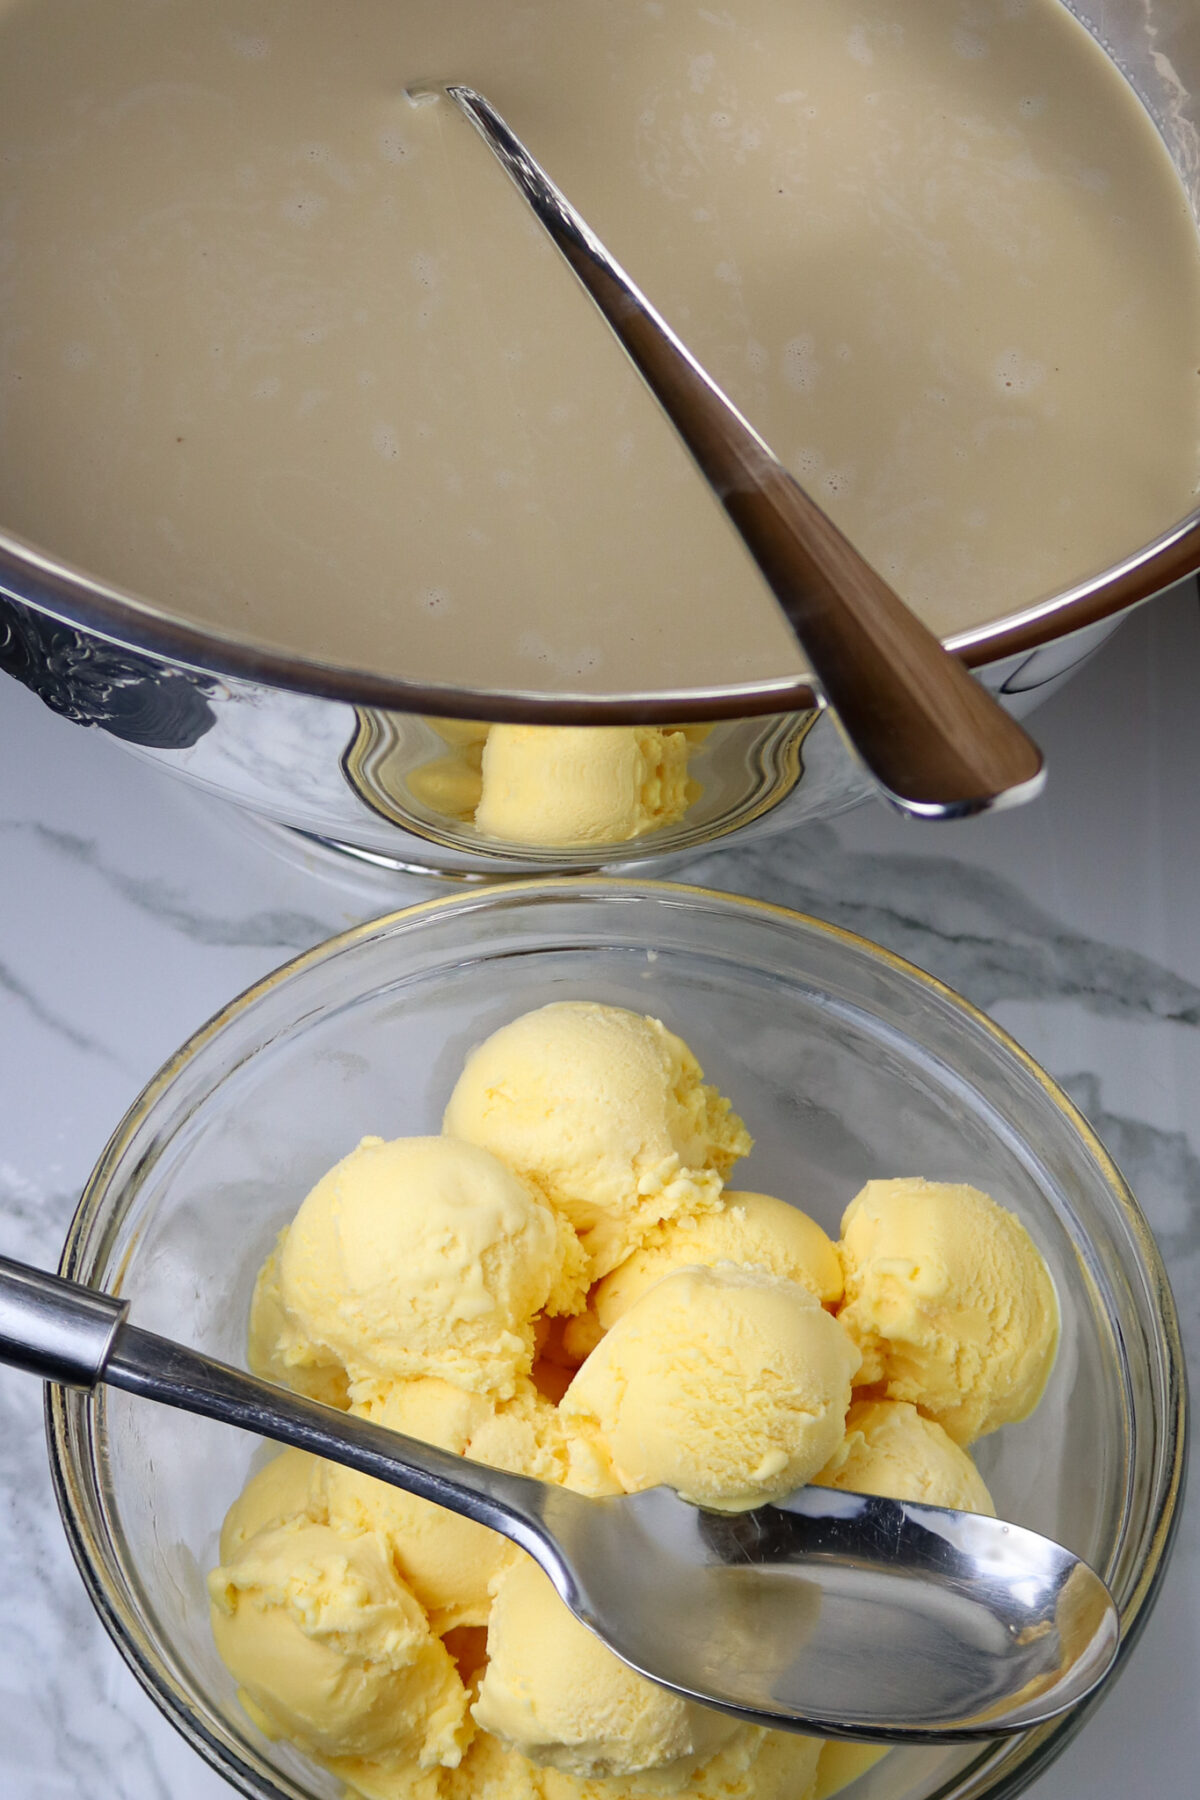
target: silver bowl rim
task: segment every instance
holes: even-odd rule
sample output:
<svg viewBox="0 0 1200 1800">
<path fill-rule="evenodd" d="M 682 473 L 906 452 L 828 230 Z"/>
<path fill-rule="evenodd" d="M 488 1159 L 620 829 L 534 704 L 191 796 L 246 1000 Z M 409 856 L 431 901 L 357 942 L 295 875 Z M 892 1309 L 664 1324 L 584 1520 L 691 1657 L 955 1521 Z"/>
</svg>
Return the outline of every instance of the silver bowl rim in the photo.
<svg viewBox="0 0 1200 1800">
<path fill-rule="evenodd" d="M 153 602 L 91 576 L 12 533 L 0 530 L 0 593 L 100 639 L 199 674 L 225 676 L 356 706 L 502 723 L 623 724 L 703 721 L 807 710 L 818 700 L 806 673 L 751 683 L 613 694 L 467 688 L 404 679 L 289 652 L 245 634 L 191 622 Z M 995 621 L 949 635 L 945 646 L 972 668 L 1032 651 L 1060 637 L 1106 620 L 1200 569 L 1200 510 L 1199 506 L 1139 549 L 1060 593 L 1036 601 Z"/>
<path fill-rule="evenodd" d="M 1121 1641 L 1115 1666 L 1097 1691 L 1072 1711 L 1039 1728 L 981 1746 L 980 1756 L 928 1800 L 1012 1800 L 1061 1753 L 1108 1690 L 1149 1618 L 1177 1533 L 1185 1482 L 1188 1436 L 1186 1363 L 1179 1319 L 1162 1254 L 1132 1192 L 1091 1125 L 1062 1089 L 1006 1031 L 947 984 L 887 949 L 853 932 L 788 907 L 690 884 L 577 876 L 517 881 L 424 901 L 361 923 L 297 955 L 240 993 L 193 1033 L 147 1084 L 111 1135 L 84 1189 L 64 1243 L 58 1271 L 69 1280 L 90 1281 L 89 1235 L 103 1215 L 110 1178 L 127 1148 L 182 1069 L 232 1022 L 289 979 L 367 940 L 428 915 L 467 914 L 511 899 L 583 895 L 665 898 L 754 913 L 830 937 L 929 992 L 958 1012 L 967 1027 L 992 1040 L 1038 1084 L 1093 1157 L 1133 1240 L 1160 1323 L 1158 1346 L 1164 1367 L 1163 1447 L 1152 1501 L 1142 1533 L 1145 1545 L 1136 1583 L 1120 1607 Z M 45 1422 L 53 1488 L 70 1548 L 90 1599 L 120 1654 L 152 1701 L 201 1757 L 250 1800 L 308 1800 L 302 1788 L 280 1785 L 277 1772 L 248 1762 L 210 1731 L 170 1672 L 135 1608 L 107 1577 L 104 1550 L 93 1529 L 87 1482 L 81 1479 L 75 1452 L 85 1445 L 89 1473 L 95 1470 L 95 1402 L 91 1396 L 48 1383 L 45 1395 Z"/>
</svg>

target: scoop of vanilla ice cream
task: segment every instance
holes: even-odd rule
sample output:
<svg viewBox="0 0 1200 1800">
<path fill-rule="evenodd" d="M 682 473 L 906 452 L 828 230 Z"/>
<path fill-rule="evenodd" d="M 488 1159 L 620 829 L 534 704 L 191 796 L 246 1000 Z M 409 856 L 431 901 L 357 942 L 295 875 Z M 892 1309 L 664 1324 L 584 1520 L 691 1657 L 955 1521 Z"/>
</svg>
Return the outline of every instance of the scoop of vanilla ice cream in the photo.
<svg viewBox="0 0 1200 1800">
<path fill-rule="evenodd" d="M 933 1420 L 924 1417 L 908 1401 L 858 1400 L 851 1405 L 846 1421 L 844 1442 L 825 1469 L 814 1478 L 817 1484 L 995 1516 L 995 1509 L 987 1488 L 970 1455 Z"/>
<path fill-rule="evenodd" d="M 509 843 L 562 846 L 622 843 L 680 819 L 700 790 L 687 776 L 689 743 L 683 731 L 646 726 L 572 727 L 497 724 L 489 731 L 482 755 L 482 792 L 474 815 L 478 831 Z"/>
<path fill-rule="evenodd" d="M 825 1305 L 834 1304 L 842 1298 L 843 1278 L 836 1248 L 821 1227 L 799 1208 L 766 1194 L 726 1191 L 718 1210 L 668 1221 L 654 1228 L 642 1246 L 596 1285 L 589 1301 L 601 1329 L 607 1331 L 651 1285 L 675 1269 L 691 1266 L 711 1266 L 721 1262 L 757 1267 L 805 1286 Z"/>
<path fill-rule="evenodd" d="M 837 1317 L 861 1350 L 860 1385 L 881 1386 L 887 1398 L 911 1401 L 938 1421 L 959 1445 L 1029 1415 L 1040 1398 L 1054 1362 L 1059 1334 L 1058 1298 L 1046 1264 L 1022 1223 L 987 1195 L 971 1186 L 902 1179 L 868 1182 L 844 1214 L 840 1247 L 845 1277 L 845 1301 Z"/>
<path fill-rule="evenodd" d="M 586 1779 L 628 1776 L 710 1756 L 738 1728 L 730 1718 L 686 1701 L 648 1682 L 626 1666 L 572 1615 L 538 1566 L 523 1555 L 498 1579 L 488 1630 L 488 1662 L 472 1713 L 477 1724 L 533 1760 Z"/>
<path fill-rule="evenodd" d="M 665 1483 L 696 1504 L 732 1512 L 764 1504 L 795 1490 L 825 1466 L 841 1443 L 858 1353 L 842 1328 L 806 1287 L 759 1270 L 720 1264 L 670 1273 L 643 1294 L 615 1324 L 581 1367 L 559 1405 L 564 1424 L 591 1444 L 627 1493 Z"/>
<path fill-rule="evenodd" d="M 384 1541 L 372 1534 L 343 1534 L 326 1525 L 295 1519 L 256 1534 L 208 1577 L 213 1632 L 219 1653 L 264 1724 L 319 1758 L 405 1759 L 424 1769 L 457 1763 L 471 1734 L 466 1691 L 443 1644 L 431 1631 L 422 1608 L 396 1575 Z"/>
<path fill-rule="evenodd" d="M 485 1527 L 388 1484 L 332 1463 L 323 1465 L 323 1492 L 330 1518 L 360 1531 L 375 1531 L 388 1541 L 398 1570 L 429 1615 L 434 1630 L 443 1635 L 462 1626 L 486 1626 L 491 1607 L 490 1586 L 517 1553 L 508 1540 Z M 493 1404 L 478 1394 L 466 1394 L 437 1379 L 401 1382 L 354 1410 L 378 1424 L 484 1463 L 550 1481 L 561 1480 L 566 1471 L 567 1443 L 555 1410 L 524 1380 L 510 1400 Z"/>
<path fill-rule="evenodd" d="M 478 749 L 473 757 L 470 749 L 455 751 L 431 760 L 408 773 L 404 782 L 413 799 L 434 814 L 465 824 L 472 823 L 482 792 L 482 778 L 478 762 Z"/>
<path fill-rule="evenodd" d="M 515 1553 L 507 1540 L 483 1526 L 396 1487 L 331 1463 L 326 1478 L 329 1513 L 332 1520 L 362 1532 L 373 1532 L 387 1542 L 397 1569 L 428 1615 L 432 1629 L 440 1635 L 464 1625 L 486 1626 L 490 1610 L 489 1585 Z"/>
<path fill-rule="evenodd" d="M 409 1376 L 432 1375 L 503 1397 L 532 1363 L 534 1314 L 580 1286 L 583 1256 L 574 1235 L 521 1179 L 484 1149 L 446 1136 L 393 1140 L 367 1138 L 315 1185 L 287 1232 L 278 1257 L 278 1293 L 290 1337 L 343 1364 L 354 1392 Z"/>
<path fill-rule="evenodd" d="M 260 1532 L 295 1519 L 327 1523 L 325 1473 L 328 1465 L 307 1452 L 291 1448 L 273 1456 L 252 1476 L 228 1510 L 220 1534 L 220 1555 L 222 1562 L 229 1563 L 239 1549 Z"/>
<path fill-rule="evenodd" d="M 788 1732 L 762 1731 L 762 1740 L 750 1769 L 750 1792 L 754 1800 L 813 1800 L 818 1776 L 819 1763 L 825 1740 Z M 728 1791 L 714 1785 L 708 1789 L 714 1800 Z"/>
<path fill-rule="evenodd" d="M 872 1766 L 889 1753 L 889 1745 L 872 1745 L 847 1741 L 828 1740 L 822 1745 L 815 1782 L 805 1800 L 827 1800 L 869 1771 Z"/>
<path fill-rule="evenodd" d="M 477 1461 L 549 1481 L 560 1480 L 566 1457 L 565 1435 L 555 1406 L 542 1396 L 529 1378 L 519 1377 L 509 1398 L 501 1401 L 432 1377 L 393 1383 L 354 1407 L 355 1411 L 377 1423 Z"/>
<path fill-rule="evenodd" d="M 547 1800 L 544 1785 L 545 1770 L 486 1731 L 477 1731 L 458 1769 L 445 1771 L 441 1778 L 441 1800 Z M 598 1789 L 586 1800 L 624 1800 L 624 1796 Z M 571 1794 L 563 1800 L 582 1800 L 582 1796 Z"/>
<path fill-rule="evenodd" d="M 332 1353 L 311 1341 L 288 1313 L 280 1293 L 279 1258 L 288 1232 L 284 1231 L 259 1272 L 252 1299 L 248 1338 L 248 1361 L 253 1373 L 325 1404 L 345 1410 L 349 1403 L 348 1382 L 344 1366 Z"/>
<path fill-rule="evenodd" d="M 533 1770 L 538 1782 L 535 1800 L 619 1800 L 658 1800 L 658 1796 L 677 1796 L 679 1800 L 812 1800 L 822 1741 L 797 1734 L 771 1731 L 740 1724 L 714 1754 L 700 1759 L 693 1757 L 624 1778 L 618 1783 L 588 1779 L 548 1766 Z M 518 1777 L 512 1788 L 501 1787 L 487 1800 L 526 1800 Z M 461 1769 L 448 1777 L 456 1792 Z M 497 1742 L 484 1732 L 474 1742 Z"/>
<path fill-rule="evenodd" d="M 548 1482 L 563 1482 L 567 1466 L 568 1448 L 565 1431 L 556 1406 L 538 1392 L 531 1381 L 523 1380 L 509 1400 L 496 1406 L 472 1434 L 465 1453 L 472 1460 Z"/>
<path fill-rule="evenodd" d="M 593 1278 L 604 1275 L 637 1248 L 659 1221 L 716 1207 L 729 1169 L 753 1147 L 751 1138 L 727 1101 L 703 1081 L 702 1070 L 685 1044 L 658 1021 L 621 1008 L 585 1002 L 555 1002 L 503 1026 L 470 1054 L 445 1112 L 444 1131 L 485 1147 L 525 1178 L 578 1230 L 591 1259 Z"/>
</svg>

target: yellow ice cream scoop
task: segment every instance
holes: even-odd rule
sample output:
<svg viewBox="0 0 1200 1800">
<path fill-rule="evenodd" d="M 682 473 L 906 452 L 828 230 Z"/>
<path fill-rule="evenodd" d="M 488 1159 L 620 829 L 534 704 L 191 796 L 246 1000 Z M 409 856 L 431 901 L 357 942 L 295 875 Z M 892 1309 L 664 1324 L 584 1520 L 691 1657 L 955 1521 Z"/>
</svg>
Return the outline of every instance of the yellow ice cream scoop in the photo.
<svg viewBox="0 0 1200 1800">
<path fill-rule="evenodd" d="M 734 1719 L 683 1699 L 637 1675 L 571 1614 L 544 1573 L 528 1557 L 520 1557 L 498 1579 L 488 1631 L 488 1663 L 472 1713 L 477 1724 L 534 1760 L 582 1777 L 606 1779 L 674 1768 L 682 1776 L 708 1757 L 738 1729 Z"/>
<path fill-rule="evenodd" d="M 328 1523 L 324 1482 L 328 1465 L 314 1455 L 298 1449 L 286 1449 L 267 1460 L 248 1481 L 226 1513 L 220 1536 L 220 1558 L 226 1564 L 258 1533 L 299 1519 L 307 1522 Z"/>
<path fill-rule="evenodd" d="M 622 1008 L 587 1002 L 558 1002 L 526 1014 L 502 1027 L 471 1053 L 445 1110 L 444 1131 L 486 1148 L 528 1180 L 578 1231 L 591 1259 L 593 1279 L 603 1275 L 625 1259 L 660 1221 L 715 1208 L 730 1169 L 753 1145 L 745 1126 L 704 1075 L 687 1045 L 659 1021 Z"/>
<path fill-rule="evenodd" d="M 837 1316 L 862 1353 L 858 1384 L 880 1388 L 888 1398 L 911 1401 L 963 1445 L 1001 1426 L 1026 1418 L 1039 1401 L 1053 1365 L 1059 1337 L 1059 1309 L 1055 1287 L 1043 1258 L 1020 1220 L 980 1190 L 964 1185 L 898 1178 L 868 1182 L 843 1215 L 840 1249 L 845 1275 L 845 1301 Z"/>
<path fill-rule="evenodd" d="M 571 727 L 493 725 L 483 750 L 481 795 L 474 815 L 477 828 L 485 835 L 510 843 L 567 847 L 625 842 L 680 819 L 699 789 L 687 776 L 689 744 L 683 731 L 647 726 Z"/>
<path fill-rule="evenodd" d="M 321 1464 L 323 1497 L 330 1518 L 361 1531 L 375 1531 L 387 1541 L 399 1572 L 428 1613 L 434 1629 L 441 1635 L 463 1626 L 486 1626 L 491 1608 L 490 1586 L 517 1554 L 509 1540 L 484 1526 L 394 1485 L 332 1462 Z M 554 1408 L 525 1381 L 508 1401 L 494 1403 L 478 1393 L 465 1393 L 438 1379 L 397 1382 L 386 1394 L 356 1409 L 366 1419 L 486 1464 L 548 1480 L 559 1480 L 566 1469 L 566 1442 Z"/>
<path fill-rule="evenodd" d="M 434 1375 L 497 1397 L 509 1394 L 532 1363 L 534 1316 L 544 1308 L 577 1296 L 584 1258 L 575 1236 L 527 1184 L 483 1148 L 445 1136 L 386 1141 L 368 1137 L 319 1181 L 298 1211 L 278 1255 L 278 1297 L 291 1342 L 311 1346 L 313 1355 L 337 1358 L 358 1390 L 410 1376 Z M 279 1358 L 285 1364 L 298 1353 L 293 1347 Z"/>
<path fill-rule="evenodd" d="M 841 1442 L 858 1354 L 844 1331 L 807 1288 L 759 1270 L 722 1263 L 712 1268 L 679 1269 L 649 1288 L 612 1327 L 578 1372 L 559 1405 L 567 1429 L 589 1439 L 627 1493 L 665 1484 L 695 1504 L 732 1512 L 762 1505 L 793 1491 L 822 1469 Z"/>
<path fill-rule="evenodd" d="M 423 1609 L 395 1574 L 385 1542 L 374 1534 L 345 1534 L 304 1518 L 256 1533 L 207 1579 L 216 1646 L 260 1723 L 272 1734 L 283 1734 L 322 1760 L 405 1758 L 425 1769 L 458 1763 L 470 1734 L 466 1692 L 448 1653 L 431 1631 Z"/>
<path fill-rule="evenodd" d="M 993 1516 L 996 1511 L 986 1485 L 968 1452 L 955 1443 L 936 1421 L 923 1417 L 909 1402 L 883 1400 L 855 1400 L 846 1418 L 844 1442 L 826 1467 L 814 1479 L 818 1484 Z"/>
<path fill-rule="evenodd" d="M 428 1615 L 431 1626 L 440 1636 L 461 1626 L 486 1626 L 490 1609 L 489 1584 L 515 1553 L 509 1541 L 482 1525 L 359 1472 L 330 1464 L 327 1477 L 329 1516 L 351 1528 L 375 1533 L 387 1543 L 395 1566 Z"/>
<path fill-rule="evenodd" d="M 281 1294 L 279 1266 L 282 1249 L 288 1233 L 284 1230 L 259 1271 L 252 1297 L 247 1350 L 249 1365 L 259 1375 L 327 1405 L 344 1408 L 349 1404 L 348 1375 L 340 1359 L 324 1346 L 313 1342 L 285 1307 Z"/>
<path fill-rule="evenodd" d="M 582 1778 L 547 1764 L 535 1765 L 521 1758 L 537 1784 L 529 1800 L 618 1800 L 659 1800 L 660 1796 L 679 1796 L 679 1800 L 814 1800 L 815 1777 L 822 1740 L 741 1724 L 713 1755 L 697 1764 L 694 1758 L 609 1783 Z M 494 1800 L 518 1800 L 518 1793 L 499 1791 Z M 482 1733 L 476 1743 L 497 1743 L 489 1734 Z M 456 1789 L 461 1770 L 449 1777 Z M 526 1790 L 519 1790 L 520 1800 L 526 1800 Z"/>
<path fill-rule="evenodd" d="M 719 1209 L 657 1225 L 642 1246 L 595 1286 L 589 1302 L 601 1329 L 608 1330 L 650 1286 L 675 1269 L 723 1262 L 756 1267 L 804 1285 L 826 1306 L 842 1299 L 843 1276 L 836 1248 L 821 1227 L 799 1208 L 772 1196 L 757 1193 L 725 1191 Z"/>
</svg>

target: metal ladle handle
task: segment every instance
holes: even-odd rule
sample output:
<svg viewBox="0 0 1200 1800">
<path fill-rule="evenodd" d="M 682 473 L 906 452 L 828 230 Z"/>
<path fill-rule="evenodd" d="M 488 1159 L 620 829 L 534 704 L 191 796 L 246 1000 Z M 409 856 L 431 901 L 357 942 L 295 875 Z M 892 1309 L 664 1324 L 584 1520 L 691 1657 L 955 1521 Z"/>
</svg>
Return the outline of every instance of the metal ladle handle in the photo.
<svg viewBox="0 0 1200 1800">
<path fill-rule="evenodd" d="M 419 82 L 405 90 L 415 105 L 444 95 L 465 115 L 507 172 L 623 347 L 671 422 L 747 547 L 788 620 L 846 740 L 891 804 L 924 819 L 958 817 L 1023 802 L 1037 795 L 1044 782 L 1043 758 L 1032 740 L 909 609 L 799 484 L 662 317 L 487 99 L 463 84 Z"/>
</svg>

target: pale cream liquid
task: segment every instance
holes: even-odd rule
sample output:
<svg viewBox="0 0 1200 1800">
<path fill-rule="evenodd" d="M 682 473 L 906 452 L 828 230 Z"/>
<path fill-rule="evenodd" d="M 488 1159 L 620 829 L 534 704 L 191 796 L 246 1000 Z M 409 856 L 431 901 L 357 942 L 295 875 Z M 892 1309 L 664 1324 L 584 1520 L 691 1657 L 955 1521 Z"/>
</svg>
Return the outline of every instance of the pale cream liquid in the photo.
<svg viewBox="0 0 1200 1800">
<path fill-rule="evenodd" d="M 768 678 L 796 667 L 796 655 L 748 559 L 636 377 L 478 139 L 446 103 L 414 111 L 401 94 L 418 77 L 467 80 L 491 96 L 615 253 L 803 482 L 931 623 L 945 631 L 1001 616 L 1128 553 L 1190 509 L 1200 468 L 1200 244 L 1168 156 L 1128 87 L 1057 0 L 741 0 L 729 9 L 636 0 L 0 0 L 0 524 L 16 534 L 175 613 L 334 662 L 438 682 L 612 691 Z"/>
</svg>

